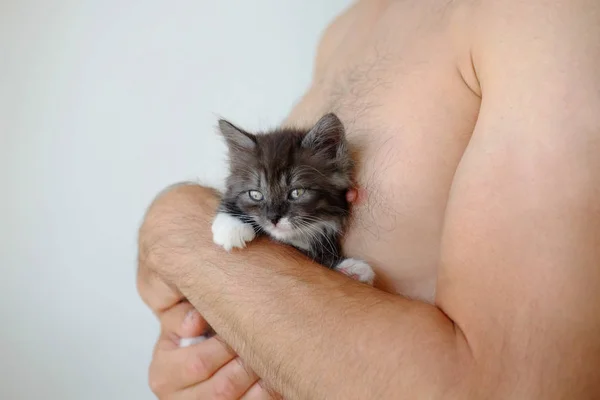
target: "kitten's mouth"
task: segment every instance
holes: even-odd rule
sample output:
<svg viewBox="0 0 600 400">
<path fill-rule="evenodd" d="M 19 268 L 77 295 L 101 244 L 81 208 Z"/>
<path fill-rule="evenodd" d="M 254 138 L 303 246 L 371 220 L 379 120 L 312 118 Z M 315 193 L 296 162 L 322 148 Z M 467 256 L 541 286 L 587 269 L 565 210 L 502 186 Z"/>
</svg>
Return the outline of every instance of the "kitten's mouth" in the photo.
<svg viewBox="0 0 600 400">
<path fill-rule="evenodd" d="M 271 222 L 267 222 L 265 228 L 269 233 L 277 238 L 284 239 L 289 238 L 293 233 L 294 229 L 290 222 L 285 218 L 281 220 L 275 225 Z"/>
<path fill-rule="evenodd" d="M 292 228 L 287 226 L 282 226 L 270 224 L 272 225 L 268 227 L 268 228 L 270 232 L 278 234 L 287 234 L 291 233 L 293 229 Z"/>
<path fill-rule="evenodd" d="M 269 230 L 269 234 L 273 237 L 279 240 L 285 241 L 292 240 L 295 236 L 291 230 L 286 230 L 279 228 L 273 228 Z"/>
</svg>

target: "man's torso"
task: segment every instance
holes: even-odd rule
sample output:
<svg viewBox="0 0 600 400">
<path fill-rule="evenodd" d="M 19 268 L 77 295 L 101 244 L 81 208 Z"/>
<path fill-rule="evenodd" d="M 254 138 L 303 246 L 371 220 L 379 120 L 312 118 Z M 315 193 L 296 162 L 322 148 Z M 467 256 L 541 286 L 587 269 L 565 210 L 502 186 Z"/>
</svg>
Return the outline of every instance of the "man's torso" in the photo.
<svg viewBox="0 0 600 400">
<path fill-rule="evenodd" d="M 335 112 L 345 124 L 349 140 L 359 150 L 358 183 L 366 195 L 354 208 L 354 218 L 344 242 L 345 255 L 364 259 L 373 265 L 378 276 L 378 285 L 386 290 L 430 301 L 434 299 L 441 233 L 445 209 L 454 173 L 471 136 L 477 117 L 480 103 L 479 88 L 471 63 L 468 29 L 474 10 L 465 1 L 427 0 L 408 0 L 402 1 L 366 0 L 357 3 L 341 16 L 328 28 L 319 47 L 313 84 L 292 112 L 286 124 L 308 126 L 329 111 Z"/>
</svg>

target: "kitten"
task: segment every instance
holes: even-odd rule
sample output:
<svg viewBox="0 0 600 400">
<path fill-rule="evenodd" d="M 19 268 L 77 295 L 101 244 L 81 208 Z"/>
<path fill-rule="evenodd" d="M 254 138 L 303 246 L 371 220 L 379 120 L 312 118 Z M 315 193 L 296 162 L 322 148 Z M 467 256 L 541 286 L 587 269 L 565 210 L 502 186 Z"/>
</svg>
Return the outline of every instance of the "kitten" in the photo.
<svg viewBox="0 0 600 400">
<path fill-rule="evenodd" d="M 262 134 L 253 134 L 243 130 L 224 120 L 219 121 L 220 132 L 226 140 L 229 151 L 230 173 L 226 183 L 227 188 L 212 226 L 214 242 L 229 251 L 234 248 L 242 248 L 258 235 L 265 234 L 275 240 L 295 247 L 318 263 L 369 284 L 373 283 L 374 273 L 370 266 L 362 261 L 343 257 L 341 252 L 340 237 L 348 220 L 350 210 L 346 195 L 352 184 L 353 164 L 347 144 L 343 125 L 336 115 L 328 114 L 321 118 L 311 130 L 279 129 Z"/>
<path fill-rule="evenodd" d="M 344 128 L 340 120 L 333 114 L 328 114 L 319 120 L 311 130 L 281 129 L 257 135 L 245 131 L 224 120 L 219 120 L 219 128 L 227 143 L 229 150 L 230 174 L 226 184 L 227 188 L 212 226 L 214 242 L 229 251 L 234 248 L 242 248 L 259 234 L 265 234 L 277 241 L 293 246 L 321 264 L 368 284 L 373 284 L 374 272 L 368 264 L 359 260 L 344 258 L 341 253 L 340 237 L 348 219 L 349 205 L 346 196 L 352 182 L 353 165 L 346 142 Z M 180 338 L 180 347 L 186 347 L 202 342 L 215 334 L 211 327 L 202 337 Z"/>
</svg>

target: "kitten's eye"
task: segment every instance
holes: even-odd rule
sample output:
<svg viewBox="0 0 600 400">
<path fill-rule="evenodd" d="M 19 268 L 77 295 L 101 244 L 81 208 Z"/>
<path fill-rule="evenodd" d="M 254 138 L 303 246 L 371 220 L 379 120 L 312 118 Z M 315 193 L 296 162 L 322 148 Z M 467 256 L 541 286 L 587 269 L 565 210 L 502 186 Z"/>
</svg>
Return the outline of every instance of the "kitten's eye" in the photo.
<svg viewBox="0 0 600 400">
<path fill-rule="evenodd" d="M 290 199 L 295 200 L 299 198 L 303 195 L 304 195 L 306 191 L 307 190 L 299 188 L 301 189 L 295 189 L 290 192 L 289 197 Z"/>
<path fill-rule="evenodd" d="M 262 201 L 264 198 L 263 194 L 261 192 L 254 190 L 252 190 L 248 192 L 250 198 L 255 201 Z"/>
</svg>

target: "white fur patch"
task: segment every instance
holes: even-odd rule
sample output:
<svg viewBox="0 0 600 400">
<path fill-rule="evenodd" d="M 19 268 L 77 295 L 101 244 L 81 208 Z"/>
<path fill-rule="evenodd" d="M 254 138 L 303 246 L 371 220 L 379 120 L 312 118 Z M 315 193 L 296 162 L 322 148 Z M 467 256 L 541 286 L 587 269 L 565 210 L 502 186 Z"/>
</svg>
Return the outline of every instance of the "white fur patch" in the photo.
<svg viewBox="0 0 600 400">
<path fill-rule="evenodd" d="M 344 260 L 339 264 L 335 268 L 335 270 L 361 282 L 372 285 L 375 277 L 375 273 L 372 269 L 366 262 L 359 260 L 349 258 Z"/>
<path fill-rule="evenodd" d="M 340 230 L 339 226 L 336 222 L 324 221 L 314 222 L 303 229 L 295 228 L 288 217 L 283 217 L 278 223 L 276 227 L 270 223 L 262 227 L 270 236 L 279 241 L 296 247 L 305 251 L 309 251 L 312 245 L 311 241 L 316 235 L 317 239 L 324 231 L 337 232 Z M 321 245 L 326 246 L 330 246 L 332 245 L 322 238 L 323 242 Z"/>
<path fill-rule="evenodd" d="M 263 228 L 273 237 L 278 240 L 286 242 L 288 240 L 295 237 L 296 233 L 294 229 L 287 217 L 282 217 L 275 227 L 270 221 Z"/>
<path fill-rule="evenodd" d="M 254 239 L 256 235 L 252 226 L 243 222 L 237 218 L 225 213 L 218 213 L 215 218 L 212 225 L 213 241 L 218 245 L 222 246 L 226 251 L 230 251 L 234 248 L 244 248 L 246 244 Z"/>
</svg>

